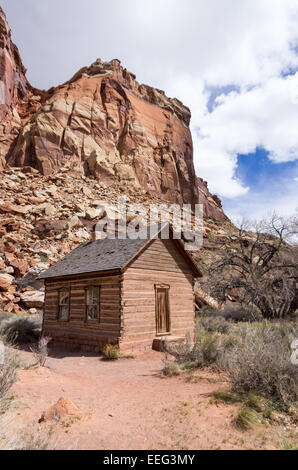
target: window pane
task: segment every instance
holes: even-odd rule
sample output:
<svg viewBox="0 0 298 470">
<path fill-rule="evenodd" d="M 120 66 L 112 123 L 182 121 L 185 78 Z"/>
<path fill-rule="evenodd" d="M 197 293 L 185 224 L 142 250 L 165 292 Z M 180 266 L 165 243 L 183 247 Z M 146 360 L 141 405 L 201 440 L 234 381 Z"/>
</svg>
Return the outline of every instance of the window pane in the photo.
<svg viewBox="0 0 298 470">
<path fill-rule="evenodd" d="M 59 291 L 59 319 L 64 320 L 68 320 L 69 314 L 69 299 L 70 295 L 69 290 L 61 290 L 63 291 Z"/>
<path fill-rule="evenodd" d="M 97 305 L 99 298 L 99 288 L 95 287 L 93 287 L 87 289 L 87 305 Z"/>
<path fill-rule="evenodd" d="M 87 309 L 88 309 L 87 314 L 88 319 L 93 320 L 98 319 L 98 311 L 97 306 L 88 306 Z"/>
<path fill-rule="evenodd" d="M 64 320 L 68 320 L 68 316 L 69 310 L 68 306 L 60 306 L 59 313 L 59 318 Z"/>
<path fill-rule="evenodd" d="M 68 305 L 69 301 L 69 292 L 67 291 L 61 291 L 60 294 L 60 302 L 59 300 L 60 305 Z"/>
<path fill-rule="evenodd" d="M 87 289 L 86 296 L 86 310 L 87 320 L 98 320 L 99 316 L 99 287 L 90 287 Z"/>
</svg>

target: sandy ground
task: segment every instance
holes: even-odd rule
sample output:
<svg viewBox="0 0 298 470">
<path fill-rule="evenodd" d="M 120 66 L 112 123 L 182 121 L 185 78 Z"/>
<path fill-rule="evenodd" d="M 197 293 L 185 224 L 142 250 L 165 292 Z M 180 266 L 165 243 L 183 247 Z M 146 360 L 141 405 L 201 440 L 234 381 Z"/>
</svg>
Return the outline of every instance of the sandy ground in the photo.
<svg viewBox="0 0 298 470">
<path fill-rule="evenodd" d="M 162 354 L 154 351 L 143 353 L 132 359 L 123 359 L 113 362 L 106 362 L 97 356 L 55 351 L 48 359 L 45 367 L 20 371 L 18 380 L 13 391 L 16 397 L 14 411 L 14 423 L 19 431 L 29 425 L 37 424 L 42 412 L 57 402 L 60 397 L 68 397 L 81 410 L 82 415 L 63 420 L 56 424 L 52 447 L 59 449 L 179 449 L 274 449 L 278 440 L 282 440 L 282 429 L 262 425 L 250 432 L 243 432 L 236 429 L 232 421 L 238 409 L 238 405 L 214 404 L 210 399 L 210 395 L 213 391 L 227 386 L 223 377 L 207 370 L 199 371 L 191 382 L 187 381 L 185 376 L 167 378 L 161 377 Z M 31 353 L 22 351 L 21 356 L 26 363 L 34 362 Z M 40 424 L 41 428 L 47 424 Z"/>
</svg>

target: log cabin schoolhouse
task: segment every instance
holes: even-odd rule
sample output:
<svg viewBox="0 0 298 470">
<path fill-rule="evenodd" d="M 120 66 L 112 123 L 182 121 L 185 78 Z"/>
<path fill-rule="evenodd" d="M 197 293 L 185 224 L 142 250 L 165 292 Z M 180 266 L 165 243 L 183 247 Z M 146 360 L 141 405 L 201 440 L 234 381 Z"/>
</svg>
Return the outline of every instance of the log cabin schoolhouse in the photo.
<svg viewBox="0 0 298 470">
<path fill-rule="evenodd" d="M 119 239 L 108 238 L 83 243 L 38 277 L 45 280 L 45 298 L 43 324 L 43 335 L 52 338 L 52 344 L 60 346 L 97 352 L 102 351 L 105 345 L 112 344 L 127 350 L 155 348 L 159 349 L 165 338 L 170 341 L 184 338 L 187 333 L 193 334 L 195 320 L 194 279 L 201 276 L 201 272 L 188 252 L 184 249 L 183 242 L 172 238 L 165 240 L 160 238 L 143 240 Z"/>
</svg>

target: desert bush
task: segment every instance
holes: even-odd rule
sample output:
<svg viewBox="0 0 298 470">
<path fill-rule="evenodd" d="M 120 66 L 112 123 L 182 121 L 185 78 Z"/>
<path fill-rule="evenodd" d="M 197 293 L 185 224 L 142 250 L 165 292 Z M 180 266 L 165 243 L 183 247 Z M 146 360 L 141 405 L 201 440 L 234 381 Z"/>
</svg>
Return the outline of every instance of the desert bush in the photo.
<svg viewBox="0 0 298 470">
<path fill-rule="evenodd" d="M 242 306 L 237 303 L 232 304 L 224 304 L 221 308 L 217 308 L 208 306 L 202 308 L 199 312 L 198 318 L 203 318 L 208 317 L 217 318 L 222 318 L 229 321 L 236 322 L 253 322 L 257 320 L 261 320 L 262 318 L 261 314 L 254 307 L 250 307 L 250 308 Z"/>
<path fill-rule="evenodd" d="M 234 391 L 241 393 L 256 392 L 262 396 L 269 398 L 275 401 L 281 408 L 286 409 L 292 404 L 296 402 L 298 397 L 298 384 L 297 367 L 290 362 L 291 352 L 290 344 L 291 340 L 285 333 L 285 326 L 272 325 L 267 322 L 263 322 L 250 325 L 244 325 L 238 331 L 239 336 L 237 341 L 234 346 L 225 351 L 225 357 L 224 364 Z"/>
<path fill-rule="evenodd" d="M 54 430 L 54 426 L 47 428 L 43 428 L 40 426 L 35 426 L 18 436 L 17 440 L 13 446 L 15 450 L 37 450 L 39 451 L 44 450 L 48 450 L 50 445 L 51 440 Z M 51 449 L 53 446 L 51 444 Z"/>
<path fill-rule="evenodd" d="M 53 441 L 54 425 L 49 427 L 45 427 L 38 425 L 30 425 L 21 431 L 15 427 L 12 416 L 5 415 L 0 418 L 0 451 L 5 450 L 42 450 L 55 449 L 56 445 L 56 440 Z"/>
<path fill-rule="evenodd" d="M 227 320 L 235 322 L 254 322 L 261 319 L 261 315 L 256 309 L 252 307 L 250 308 L 246 307 L 236 304 L 226 305 L 222 306 L 218 313 L 220 315 Z"/>
<path fill-rule="evenodd" d="M 33 354 L 36 361 L 34 365 L 38 365 L 42 367 L 44 367 L 48 356 L 48 345 L 52 338 L 48 337 L 41 337 L 38 342 L 37 346 L 31 348 L 31 350 Z"/>
<path fill-rule="evenodd" d="M 262 424 L 264 421 L 261 415 L 254 409 L 247 406 L 243 406 L 239 411 L 236 416 L 234 420 L 234 425 L 235 423 L 236 427 L 244 431 L 252 428 L 257 424 Z"/>
<path fill-rule="evenodd" d="M 197 319 L 197 324 L 202 326 L 206 331 L 214 333 L 215 332 L 226 334 L 227 333 L 231 330 L 231 323 L 229 322 L 224 318 L 220 316 L 205 316 Z"/>
<path fill-rule="evenodd" d="M 196 330 L 195 340 L 192 342 L 189 335 L 182 341 L 175 343 L 165 343 L 165 349 L 167 353 L 171 354 L 182 369 L 190 369 L 210 365 L 216 362 L 220 352 L 220 334 L 216 332 L 216 333 L 207 331 L 199 325 Z"/>
<path fill-rule="evenodd" d="M 242 405 L 236 416 L 233 420 L 234 425 L 244 431 L 254 427 L 257 424 L 261 424 L 270 421 L 276 421 L 276 415 L 279 419 L 283 419 L 283 415 L 275 413 L 275 403 L 270 399 L 265 398 L 253 392 L 243 393 L 244 392 L 239 393 L 229 389 L 219 390 L 212 393 L 212 399 L 215 403 L 222 402 L 228 404 L 237 403 L 241 403 Z M 287 413 L 287 416 L 291 416 L 292 422 L 295 423 L 295 418 L 293 415 L 294 410 L 292 413 Z"/>
<path fill-rule="evenodd" d="M 212 316 L 217 314 L 218 310 L 217 308 L 210 305 L 203 305 L 198 311 L 198 316 Z"/>
<path fill-rule="evenodd" d="M 231 390 L 219 390 L 212 393 L 212 397 L 213 401 L 217 402 L 232 403 L 237 403 L 242 401 L 242 397 L 238 393 L 234 392 Z"/>
<path fill-rule="evenodd" d="M 107 345 L 106 345 L 103 351 L 105 361 L 106 360 L 116 360 L 120 358 L 120 351 L 118 346 L 117 345 L 113 345 L 109 344 Z"/>
<path fill-rule="evenodd" d="M 42 319 L 40 315 L 28 316 L 14 316 L 6 321 L 1 325 L 1 333 L 5 335 L 10 341 L 15 341 L 19 343 L 24 343 L 29 342 L 38 338 L 40 334 L 42 325 Z"/>
<path fill-rule="evenodd" d="M 5 312 L 0 312 L 0 327 L 1 329 L 1 324 L 2 324 L 8 320 L 12 317 L 12 314 Z"/>
<path fill-rule="evenodd" d="M 169 377 L 173 376 L 177 376 L 180 375 L 181 371 L 180 367 L 179 366 L 176 362 L 168 360 L 166 357 L 163 362 L 162 374 Z"/>
<path fill-rule="evenodd" d="M 0 364 L 0 414 L 5 413 L 8 409 L 10 405 L 11 401 L 9 393 L 11 388 L 17 379 L 17 371 L 20 366 L 20 359 L 18 353 L 13 349 L 6 344 L 4 351 L 4 359 L 3 364 Z"/>
</svg>

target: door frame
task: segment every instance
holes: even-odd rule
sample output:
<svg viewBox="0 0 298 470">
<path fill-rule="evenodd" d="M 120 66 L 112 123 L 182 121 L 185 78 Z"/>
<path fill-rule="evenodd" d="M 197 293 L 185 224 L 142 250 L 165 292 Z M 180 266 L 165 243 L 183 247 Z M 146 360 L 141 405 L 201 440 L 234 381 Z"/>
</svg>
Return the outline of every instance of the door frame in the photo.
<svg viewBox="0 0 298 470">
<path fill-rule="evenodd" d="M 155 289 L 155 314 L 156 332 L 156 336 L 160 336 L 171 335 L 171 322 L 170 301 L 170 297 L 169 295 L 170 285 L 166 284 L 156 284 L 154 285 Z M 166 290 L 166 296 L 167 314 L 168 331 L 166 332 L 158 332 L 158 313 L 157 309 L 158 305 L 158 300 L 157 296 L 159 288 L 160 289 Z"/>
</svg>

